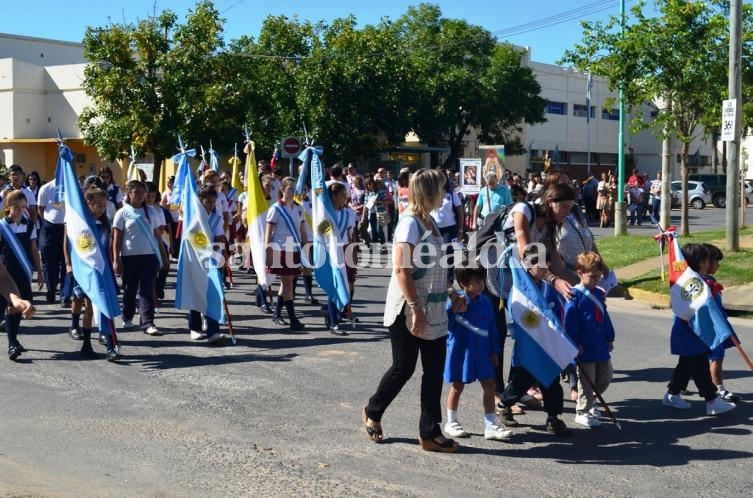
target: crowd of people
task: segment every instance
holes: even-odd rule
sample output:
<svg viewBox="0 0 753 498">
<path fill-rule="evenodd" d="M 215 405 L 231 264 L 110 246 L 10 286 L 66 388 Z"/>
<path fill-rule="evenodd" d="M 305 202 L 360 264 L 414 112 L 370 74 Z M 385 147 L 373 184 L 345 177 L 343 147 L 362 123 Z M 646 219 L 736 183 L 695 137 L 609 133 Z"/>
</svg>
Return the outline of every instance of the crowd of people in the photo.
<svg viewBox="0 0 753 498">
<path fill-rule="evenodd" d="M 580 183 L 564 170 L 552 170 L 544 176 L 488 173 L 478 195 L 470 198 L 459 193 L 456 173 L 439 169 L 401 170 L 396 177 L 384 167 L 363 176 L 354 164 L 329 167 L 326 187 L 335 210 L 333 231 L 344 246 L 388 254 L 391 241 L 392 270 L 385 300 L 384 321 L 392 346 L 392 363 L 361 412 L 369 440 L 383 442 L 382 415 L 412 375 L 420 355 L 422 366 L 419 442 L 426 451 L 455 452 L 460 446 L 453 438 L 469 436 L 457 416 L 464 385 L 479 380 L 483 389 L 484 437 L 495 441 L 509 438 L 525 406 L 544 406 L 546 431 L 563 437 L 571 434 L 563 419 L 564 381 L 576 406 L 574 423 L 591 428 L 600 426 L 602 417 L 594 399 L 608 388 L 612 375 L 611 357 L 615 336 L 601 283 L 611 270 L 601 257 L 589 224 L 611 222 L 615 178 L 607 174 Z M 32 316 L 33 272 L 48 304 L 59 302 L 71 311 L 69 335 L 81 343 L 82 358 L 92 358 L 92 305 L 73 278 L 65 224 L 65 207 L 55 195 L 55 178 L 43 184 L 39 175 L 13 164 L 0 201 L 5 215 L 0 224 L 0 250 L 9 278 L 0 271 L 4 320 L 11 361 L 26 351 L 17 340 L 22 318 Z M 164 298 L 169 267 L 179 256 L 182 214 L 173 196 L 175 178 L 170 177 L 163 193 L 153 182 L 133 180 L 120 188 L 109 167 L 81 180 L 85 199 L 122 290 L 123 330 L 138 326 L 145 335 L 156 336 L 162 333 L 155 319 L 155 306 Z M 295 332 L 306 328 L 295 309 L 297 282 L 303 281 L 303 302 L 321 305 L 322 316 L 330 334 L 347 335 L 338 325 L 344 320 L 357 321 L 351 306 L 356 286 L 358 258 L 346 259 L 350 299 L 343 309 L 330 296 L 326 305 L 315 299 L 312 271 L 300 264 L 312 256 L 304 252 L 313 235 L 311 192 L 264 161 L 258 161 L 258 175 L 266 202 L 265 261 L 243 261 L 248 271 L 277 278 L 276 299 L 270 285 L 257 287 L 256 304 L 262 314 L 271 314 L 273 323 Z M 555 316 L 577 351 L 572 363 L 547 383 L 526 364 L 526 351 L 515 340 L 506 382 L 503 356 L 510 318 L 512 328 L 526 326 L 505 314 L 506 297 L 491 279 L 496 269 L 476 265 L 464 255 L 462 240 L 504 209 L 501 232 L 513 234 L 509 249 L 520 257 L 534 293 Z M 676 320 L 672 332 L 672 353 L 681 356 L 663 403 L 684 410 L 690 405 L 679 396 L 693 377 L 706 401 L 708 415 L 731 410 L 737 397 L 724 388 L 721 364 L 725 349 L 709 351 L 684 322 Z M 208 215 L 212 240 L 225 251 L 247 239 L 248 192 L 234 188 L 230 172 L 205 169 L 197 175 L 199 198 Z M 710 247 L 687 249 L 688 263 L 704 276 L 718 298 L 722 288 L 712 279 L 722 255 Z M 186 328 L 190 339 L 215 344 L 223 341 L 218 322 L 191 310 Z M 644 199 L 646 180 L 636 172 L 628 181 L 631 198 Z M 110 334 L 99 334 L 108 360 L 116 361 L 120 354 Z M 441 400 L 443 381 L 450 385 L 444 426 Z M 219 267 L 223 279 L 229 288 L 231 272 Z"/>
</svg>

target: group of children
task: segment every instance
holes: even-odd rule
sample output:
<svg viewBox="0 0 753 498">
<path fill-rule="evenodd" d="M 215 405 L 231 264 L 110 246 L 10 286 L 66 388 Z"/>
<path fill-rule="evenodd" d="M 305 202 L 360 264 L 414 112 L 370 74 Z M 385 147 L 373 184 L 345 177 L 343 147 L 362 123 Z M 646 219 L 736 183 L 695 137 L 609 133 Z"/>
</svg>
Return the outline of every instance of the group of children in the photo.
<svg viewBox="0 0 753 498">
<path fill-rule="evenodd" d="M 459 400 L 466 384 L 479 381 L 483 389 L 484 435 L 486 439 L 505 440 L 512 434 L 510 428 L 518 425 L 513 416 L 513 407 L 537 381 L 519 362 L 517 343 L 512 350 L 510 375 L 498 405 L 499 419 L 495 413 L 495 368 L 500 360 L 501 349 L 491 300 L 484 295 L 486 270 L 479 266 L 472 267 L 465 263 L 455 267 L 455 277 L 468 304 L 465 312 L 455 314 L 448 304 L 449 331 L 444 378 L 449 387 L 445 433 L 451 437 L 469 437 L 468 433 L 458 420 Z M 605 292 L 597 286 L 605 271 L 605 265 L 598 253 L 588 252 L 578 255 L 576 270 L 581 283 L 573 287 L 572 297 L 563 304 L 559 295 L 544 278 L 546 266 L 542 265 L 527 265 L 526 270 L 543 298 L 560 318 L 564 331 L 579 352 L 573 363 L 578 373 L 574 423 L 592 429 L 602 424 L 602 414 L 596 404 L 596 398 L 608 389 L 613 375 L 611 356 L 614 347 L 615 331 L 606 308 Z M 695 334 L 686 322 L 675 316 L 671 336 L 671 353 L 680 357 L 663 401 L 665 405 L 686 410 L 692 406 L 681 397 L 691 377 L 706 401 L 706 414 L 715 415 L 734 409 L 739 398 L 724 387 L 722 366 L 724 350 L 733 344 L 729 340 L 712 351 Z M 689 266 L 701 274 L 721 307 L 721 286 L 713 277 L 722 258 L 722 251 L 710 244 L 687 244 L 682 250 Z M 546 430 L 564 437 L 572 433 L 559 417 L 563 412 L 563 391 L 558 378 L 548 386 L 539 385 L 547 415 Z"/>
</svg>

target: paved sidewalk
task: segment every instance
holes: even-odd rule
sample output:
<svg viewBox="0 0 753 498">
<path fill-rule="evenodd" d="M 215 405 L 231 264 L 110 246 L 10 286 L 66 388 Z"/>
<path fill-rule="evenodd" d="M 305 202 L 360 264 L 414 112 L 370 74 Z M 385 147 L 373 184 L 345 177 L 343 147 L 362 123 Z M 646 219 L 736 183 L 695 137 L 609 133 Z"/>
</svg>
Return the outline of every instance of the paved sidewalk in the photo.
<svg viewBox="0 0 753 498">
<path fill-rule="evenodd" d="M 725 287 L 723 295 L 724 307 L 729 310 L 740 311 L 753 311 L 753 282 L 747 284 Z M 619 281 L 632 280 L 652 272 L 656 274 L 660 271 L 660 264 L 658 256 L 626 266 L 614 269 Z M 660 306 L 669 306 L 669 295 L 632 288 L 626 294 L 626 299 L 636 299 Z M 753 236 L 742 236 L 740 240 L 740 247 L 746 249 L 753 249 Z M 726 246 L 726 240 L 716 240 L 711 242 L 720 247 Z M 664 253 L 664 267 L 666 273 L 668 265 L 668 254 Z"/>
</svg>

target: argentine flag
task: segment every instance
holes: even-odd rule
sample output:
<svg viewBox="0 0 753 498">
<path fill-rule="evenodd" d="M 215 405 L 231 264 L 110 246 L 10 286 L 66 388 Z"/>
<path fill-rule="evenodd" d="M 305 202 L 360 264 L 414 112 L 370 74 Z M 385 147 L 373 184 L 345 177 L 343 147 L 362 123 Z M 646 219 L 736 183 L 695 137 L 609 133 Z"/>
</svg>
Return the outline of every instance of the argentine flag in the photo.
<svg viewBox="0 0 753 498">
<path fill-rule="evenodd" d="M 312 219 L 314 270 L 315 277 L 319 286 L 337 306 L 339 310 L 343 310 L 350 300 L 350 292 L 346 273 L 344 247 L 345 241 L 340 238 L 335 220 L 336 211 L 325 183 L 320 156 L 323 152 L 321 147 L 308 147 L 299 157 L 305 164 L 310 161 L 311 179 Z"/>
<path fill-rule="evenodd" d="M 178 166 L 178 176 L 182 179 L 180 204 L 183 208 L 183 226 L 177 272 L 175 307 L 179 309 L 197 311 L 221 323 L 225 321 L 223 300 L 224 292 L 218 269 L 218 263 L 213 257 L 213 234 L 208 221 L 208 214 L 198 198 L 196 183 L 191 173 L 188 161 L 189 151 L 177 155 L 172 159 Z"/>
<path fill-rule="evenodd" d="M 78 284 L 100 313 L 111 320 L 122 314 L 115 287 L 112 270 L 107 253 L 107 248 L 99 236 L 99 232 L 90 210 L 86 203 L 71 162 L 72 154 L 68 147 L 62 144 L 59 147 L 59 155 L 56 172 L 56 188 L 62 188 L 63 201 L 65 206 L 65 222 L 73 276 Z M 100 330 L 109 332 L 109 328 L 100 322 Z"/>
<path fill-rule="evenodd" d="M 512 276 L 512 287 L 507 305 L 508 316 L 512 319 L 512 329 L 515 342 L 516 356 L 520 365 L 530 372 L 543 386 L 549 386 L 569 363 L 578 355 L 578 350 L 567 337 L 558 318 L 543 297 L 541 291 L 517 258 L 513 256 L 508 259 Z"/>
<path fill-rule="evenodd" d="M 687 321 L 693 331 L 710 349 L 714 349 L 731 336 L 733 332 L 729 325 L 723 312 L 713 298 L 710 290 L 704 279 L 695 271 L 688 266 L 679 245 L 679 239 L 676 231 L 667 232 L 670 244 L 669 250 L 670 302 L 673 313 L 683 320 Z"/>
</svg>

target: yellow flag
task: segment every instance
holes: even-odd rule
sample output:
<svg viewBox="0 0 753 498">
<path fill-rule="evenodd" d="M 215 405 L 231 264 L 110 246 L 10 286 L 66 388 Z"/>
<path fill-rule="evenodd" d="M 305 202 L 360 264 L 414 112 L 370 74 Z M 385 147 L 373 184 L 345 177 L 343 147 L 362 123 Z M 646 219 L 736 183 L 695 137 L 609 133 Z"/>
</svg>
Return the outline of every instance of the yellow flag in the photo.
<svg viewBox="0 0 753 498">
<path fill-rule="evenodd" d="M 234 189 L 239 192 L 241 191 L 242 187 L 239 174 L 240 168 L 242 163 L 239 158 L 234 156 L 230 158 L 229 163 L 232 167 L 231 186 Z"/>
<path fill-rule="evenodd" d="M 247 189 L 247 217 L 248 235 L 253 262 L 259 284 L 266 287 L 268 283 L 265 265 L 266 254 L 265 249 L 266 214 L 268 209 L 268 205 L 257 170 L 257 165 L 254 150 L 254 142 L 250 141 L 246 146 L 245 178 Z"/>
</svg>

